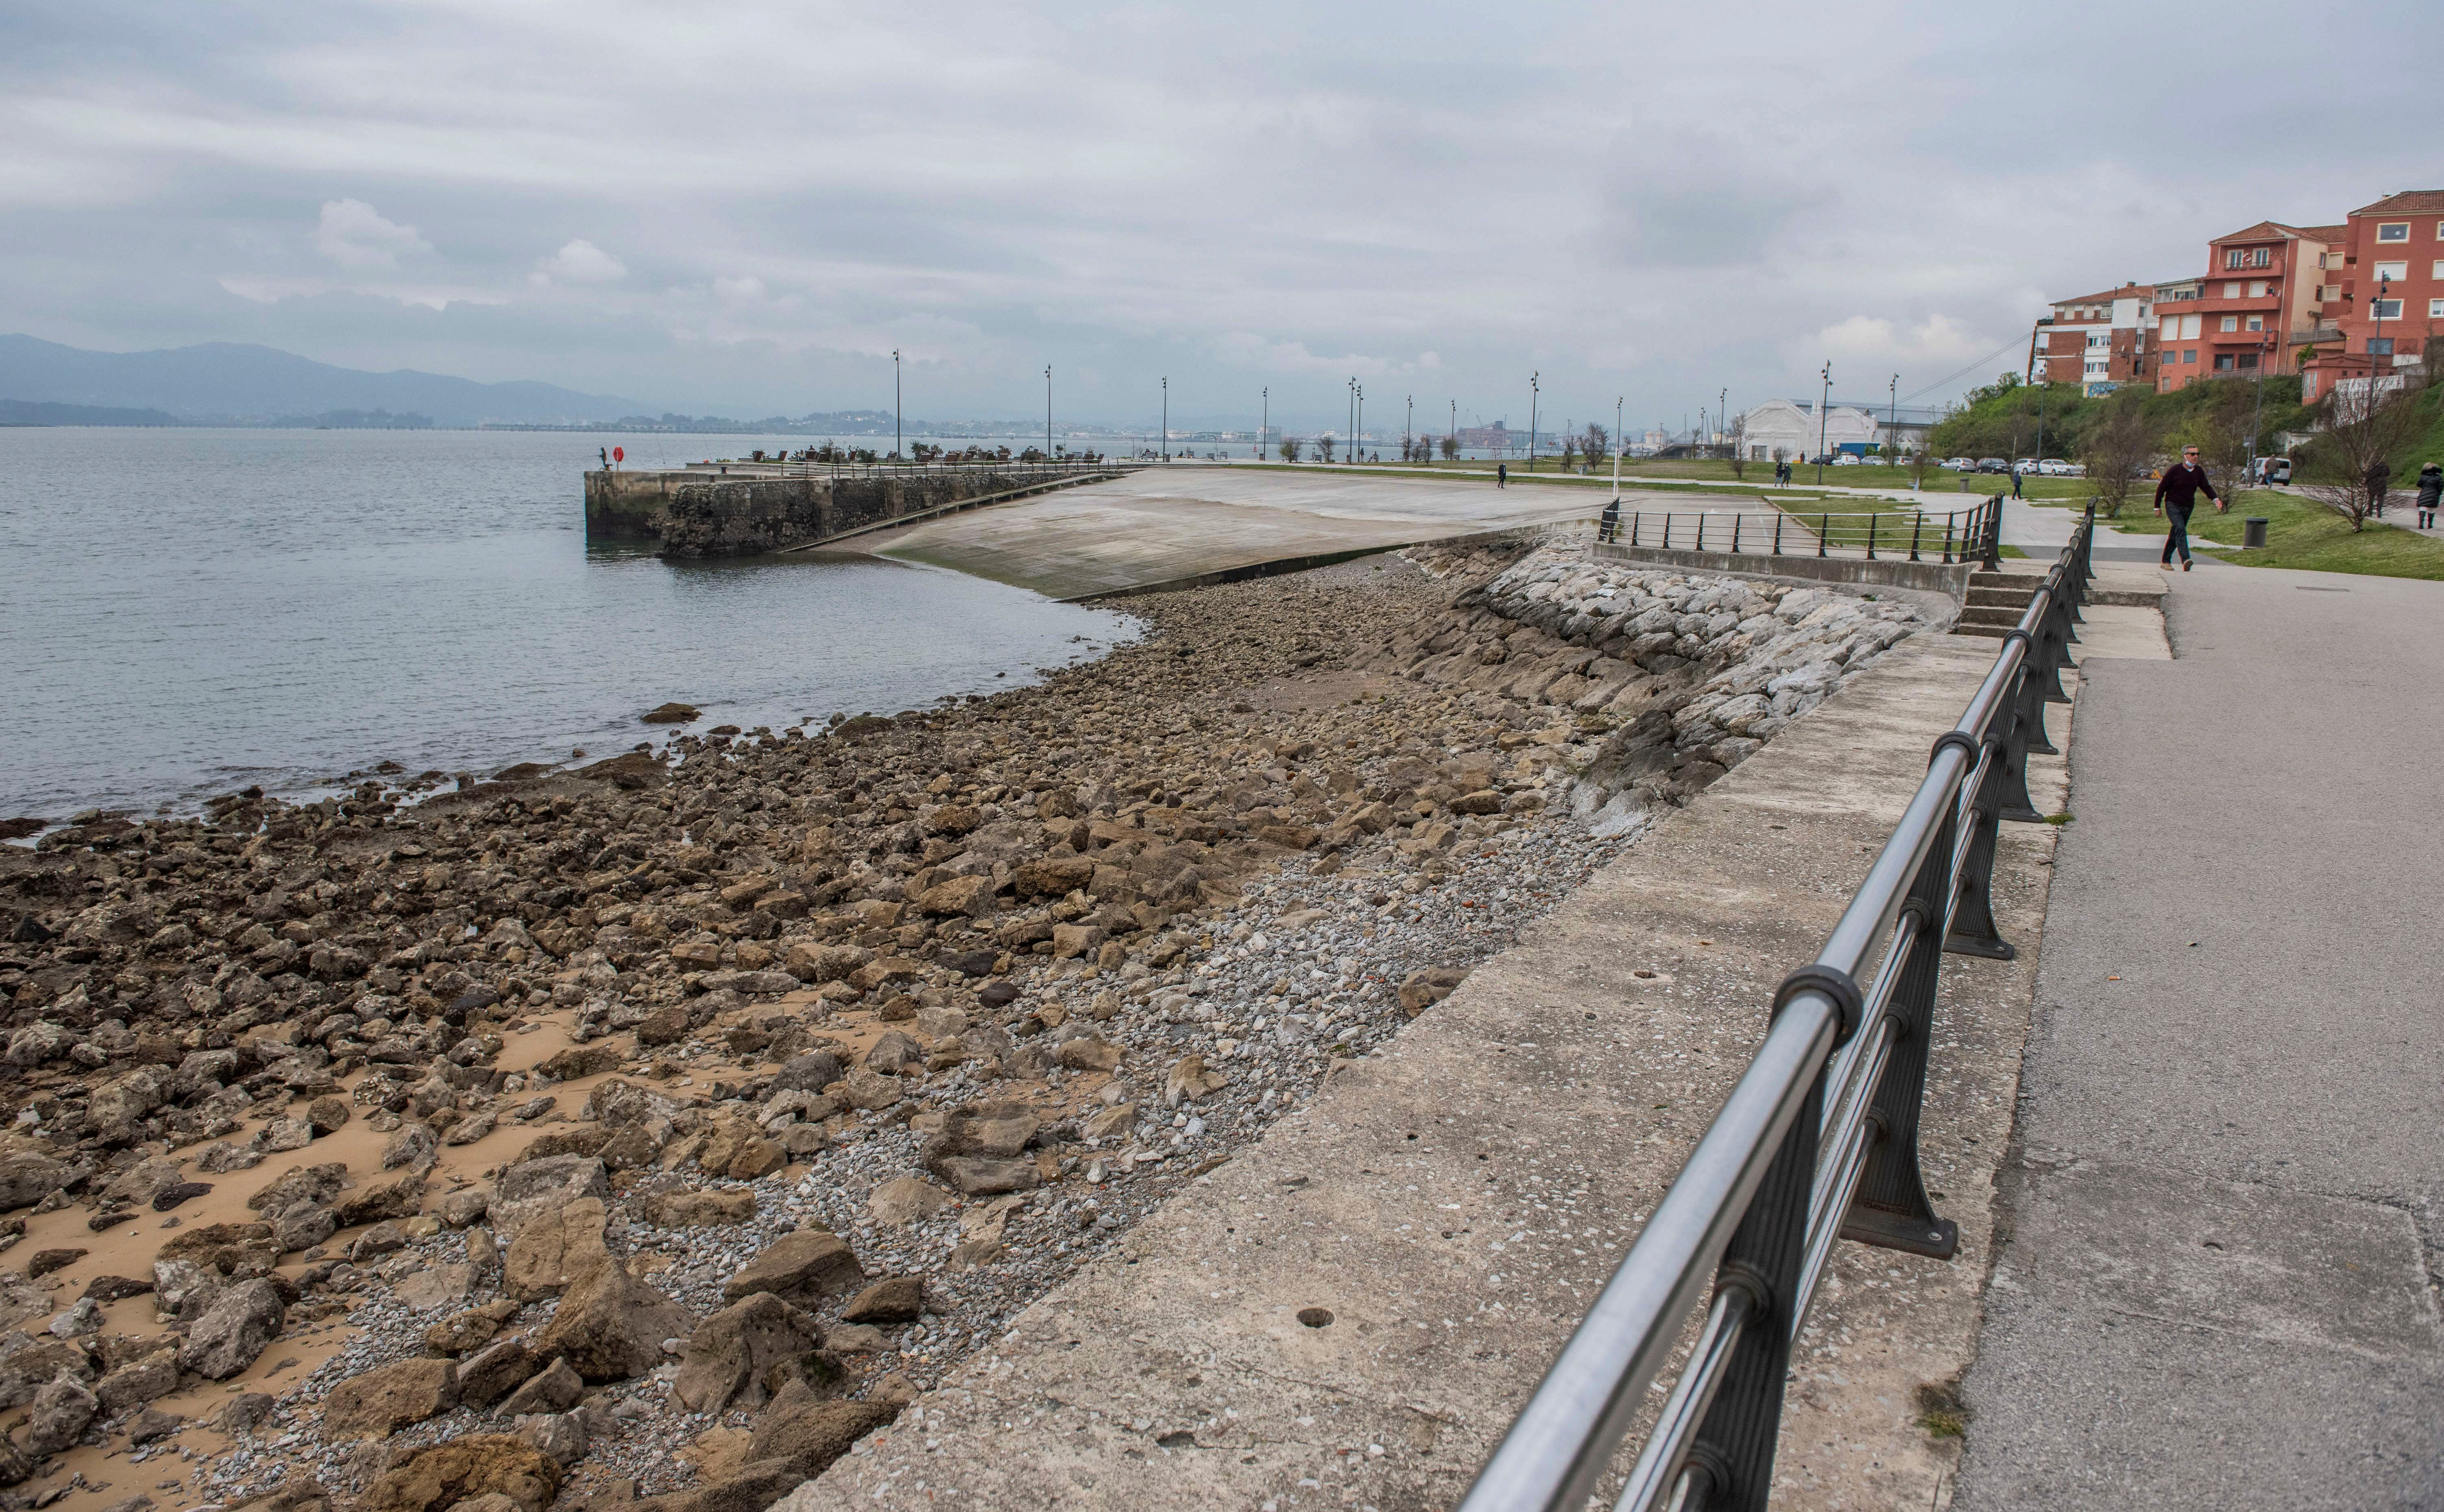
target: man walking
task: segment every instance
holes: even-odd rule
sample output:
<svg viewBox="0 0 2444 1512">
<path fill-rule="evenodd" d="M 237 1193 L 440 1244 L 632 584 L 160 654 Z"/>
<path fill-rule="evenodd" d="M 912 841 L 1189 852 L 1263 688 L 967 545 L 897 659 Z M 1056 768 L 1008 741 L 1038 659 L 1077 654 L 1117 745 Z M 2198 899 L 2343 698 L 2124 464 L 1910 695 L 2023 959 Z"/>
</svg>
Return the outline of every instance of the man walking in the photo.
<svg viewBox="0 0 2444 1512">
<path fill-rule="evenodd" d="M 1507 462 L 1497 462 L 1497 489 L 1507 489 Z"/>
<path fill-rule="evenodd" d="M 2218 496 L 2198 461 L 2198 447 L 2185 447 L 2181 463 L 2167 469 L 2156 490 L 2155 512 L 2167 517 L 2169 528 L 2161 564 L 2169 566 L 2177 548 L 2184 573 L 2193 569 L 2188 534 L 2189 523 L 2198 491 L 2216 501 L 2218 513 L 2228 508 L 2227 503 Z"/>
</svg>

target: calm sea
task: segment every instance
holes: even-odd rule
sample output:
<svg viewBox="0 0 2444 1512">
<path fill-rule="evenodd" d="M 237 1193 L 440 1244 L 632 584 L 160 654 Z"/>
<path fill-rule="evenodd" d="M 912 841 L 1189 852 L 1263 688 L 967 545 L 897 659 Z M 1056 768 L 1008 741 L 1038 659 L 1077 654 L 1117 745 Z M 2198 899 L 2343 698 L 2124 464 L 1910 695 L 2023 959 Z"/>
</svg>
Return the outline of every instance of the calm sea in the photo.
<svg viewBox="0 0 2444 1512">
<path fill-rule="evenodd" d="M 490 771 L 515 762 L 612 754 L 658 732 L 637 715 L 669 699 L 693 703 L 716 723 L 782 728 L 809 716 L 898 710 L 1013 686 L 1133 635 L 1125 618 L 936 569 L 859 561 L 668 564 L 638 550 L 587 547 L 580 487 L 600 437 L 528 433 L 44 429 L 0 429 L 0 655 L 19 735 L 0 755 L 0 815 L 60 818 L 82 807 L 175 808 L 248 784 L 305 794 L 389 758 L 410 770 Z M 803 437 L 676 437 L 671 461 L 805 444 Z"/>
</svg>

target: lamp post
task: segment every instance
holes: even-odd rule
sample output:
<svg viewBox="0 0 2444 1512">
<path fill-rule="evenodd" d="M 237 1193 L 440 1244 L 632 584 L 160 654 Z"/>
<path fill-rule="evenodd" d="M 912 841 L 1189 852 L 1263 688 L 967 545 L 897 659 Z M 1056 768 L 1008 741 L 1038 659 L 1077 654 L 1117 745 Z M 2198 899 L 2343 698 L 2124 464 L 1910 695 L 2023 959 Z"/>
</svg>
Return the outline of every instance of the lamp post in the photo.
<svg viewBox="0 0 2444 1512">
<path fill-rule="evenodd" d="M 1353 375 L 1346 382 L 1347 396 L 1346 414 L 1350 419 L 1351 431 L 1351 438 L 1354 438 L 1356 409 L 1356 398 L 1358 384 Z M 1348 444 L 1354 446 L 1354 439 L 1345 438 Z"/>
<path fill-rule="evenodd" d="M 1169 460 L 1168 442 L 1167 396 L 1168 385 L 1167 376 L 1161 378 L 1162 407 L 1160 457 L 1166 464 Z"/>
<path fill-rule="evenodd" d="M 1052 431 L 1052 368 L 1048 363 L 1045 370 L 1046 388 L 1046 442 L 1045 451 L 1046 463 L 1051 461 L 1053 452 Z"/>
<path fill-rule="evenodd" d="M 1404 420 L 1403 449 L 1404 460 L 1408 460 L 1414 453 L 1414 394 L 1406 396 L 1406 415 Z"/>
<path fill-rule="evenodd" d="M 1616 408 L 1616 422 L 1613 438 L 1613 462 L 1612 499 L 1615 506 L 1620 502 L 1620 480 L 1622 445 L 1621 428 L 1624 399 L 1617 396 Z"/>
<path fill-rule="evenodd" d="M 1351 462 L 1356 463 L 1362 462 L 1362 402 L 1363 395 L 1362 384 L 1354 384 L 1353 390 L 1355 406 L 1351 444 Z"/>
<path fill-rule="evenodd" d="M 2257 449 L 2262 432 L 2263 397 L 2263 381 L 2269 355 L 2274 349 L 2274 333 L 2268 329 L 2261 337 L 2255 384 L 2252 428 L 2249 441 L 2249 470 L 2250 481 L 2255 482 L 2259 468 Z"/>
<path fill-rule="evenodd" d="M 1453 450 L 1456 451 L 1456 402 L 1454 397 L 1450 401 L 1451 407 L 1450 429 L 1448 433 L 1454 444 Z"/>
<path fill-rule="evenodd" d="M 1718 392 L 1718 403 L 1715 421 L 1714 433 L 1718 441 L 1727 439 L 1729 434 L 1727 403 L 1728 392 L 1727 387 Z"/>
<path fill-rule="evenodd" d="M 1828 360 L 1824 365 L 1819 407 L 1820 428 L 1820 442 L 1816 464 L 1816 482 L 1820 487 L 1823 482 L 1824 458 L 1827 433 L 1826 426 L 1829 408 L 1829 381 L 1830 364 Z"/>
<path fill-rule="evenodd" d="M 1893 449 L 1897 447 L 1897 402 L 1898 374 L 1893 374 L 1888 388 L 1887 467 L 1894 464 Z"/>
<path fill-rule="evenodd" d="M 1534 471 L 1536 454 L 1538 401 L 1540 395 L 1540 373 L 1531 372 L 1531 421 L 1530 443 L 1528 455 L 1528 470 Z"/>
<path fill-rule="evenodd" d="M 1261 391 L 1262 404 L 1259 436 L 1256 452 L 1257 459 L 1261 462 L 1265 460 L 1268 427 L 1268 385 Z"/>
<path fill-rule="evenodd" d="M 895 462 L 900 461 L 903 445 L 901 413 L 901 352 L 895 348 L 892 354 L 895 364 Z"/>
</svg>

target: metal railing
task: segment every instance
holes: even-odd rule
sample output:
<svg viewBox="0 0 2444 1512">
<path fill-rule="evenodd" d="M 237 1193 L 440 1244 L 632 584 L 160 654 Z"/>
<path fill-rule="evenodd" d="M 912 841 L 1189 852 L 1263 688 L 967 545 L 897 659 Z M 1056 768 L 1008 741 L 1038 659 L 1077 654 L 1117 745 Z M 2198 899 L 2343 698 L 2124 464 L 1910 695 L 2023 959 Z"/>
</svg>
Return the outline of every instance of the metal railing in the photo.
<svg viewBox="0 0 2444 1512">
<path fill-rule="evenodd" d="M 1969 508 L 1939 513 L 1912 510 L 1860 512 L 1769 510 L 1632 511 L 1618 519 L 1608 539 L 1627 545 L 1758 555 L 1863 556 L 1867 559 L 1937 560 L 1945 564 L 1981 559 L 1991 568 L 1999 559 L 2000 494 Z"/>
<path fill-rule="evenodd" d="M 1616 1504 L 1619 1512 L 1766 1508 L 1790 1356 L 1837 1236 L 1948 1261 L 1956 1247 L 1957 1226 L 1933 1213 L 1918 1170 L 1917 1131 L 1941 958 L 1946 951 L 2004 960 L 2016 953 L 1996 932 L 1989 894 L 1999 821 L 2038 821 L 2026 784 L 2028 754 L 2053 750 L 2042 724 L 2046 702 L 2068 702 L 2059 681 L 2090 578 L 2091 509 L 2044 581 L 1955 726 L 1935 741 L 1927 774 L 1818 956 L 1781 983 L 1764 1042 L 1621 1263 L 1473 1484 L 1461 1512 L 1580 1512 L 1606 1470 L 1686 1325 L 1709 1273 L 1714 1288 L 1695 1346 Z"/>
</svg>

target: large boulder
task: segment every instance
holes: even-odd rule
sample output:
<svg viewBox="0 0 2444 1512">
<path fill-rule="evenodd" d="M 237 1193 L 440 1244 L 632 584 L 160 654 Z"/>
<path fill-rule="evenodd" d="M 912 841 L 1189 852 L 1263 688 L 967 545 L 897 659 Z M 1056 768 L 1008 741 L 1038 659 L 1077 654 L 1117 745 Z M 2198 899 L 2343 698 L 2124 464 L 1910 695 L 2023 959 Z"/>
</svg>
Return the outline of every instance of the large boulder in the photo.
<svg viewBox="0 0 2444 1512">
<path fill-rule="evenodd" d="M 761 1512 L 827 1468 L 865 1434 L 892 1421 L 899 1410 L 895 1406 L 864 1401 L 818 1399 L 805 1382 L 791 1381 L 759 1420 L 744 1457 L 729 1473 L 708 1484 L 633 1503 L 625 1512 Z"/>
<path fill-rule="evenodd" d="M 73 1375 L 64 1373 L 35 1392 L 22 1443 L 25 1453 L 37 1459 L 62 1451 L 75 1445 L 100 1411 L 96 1394 Z"/>
<path fill-rule="evenodd" d="M 768 1292 L 752 1294 L 707 1318 L 689 1339 L 674 1389 L 680 1402 L 694 1413 L 718 1413 L 732 1406 L 760 1409 L 767 1400 L 767 1380 L 774 1367 L 804 1358 L 821 1346 L 821 1329 L 816 1319 Z"/>
<path fill-rule="evenodd" d="M 525 1338 L 513 1337 L 493 1342 L 460 1362 L 456 1375 L 459 1401 L 477 1407 L 488 1406 L 525 1386 L 540 1373 L 540 1363 Z"/>
<path fill-rule="evenodd" d="M 586 1196 L 552 1211 L 531 1216 L 509 1245 L 501 1285 L 506 1296 L 521 1302 L 561 1295 L 574 1280 L 609 1256 L 604 1238 L 606 1216 L 603 1201 Z"/>
<path fill-rule="evenodd" d="M 646 1218 L 657 1226 L 667 1228 L 740 1225 L 754 1217 L 757 1208 L 754 1191 L 743 1188 L 708 1190 L 677 1189 L 656 1193 L 641 1203 Z"/>
<path fill-rule="evenodd" d="M 459 1399 L 456 1366 L 447 1359 L 417 1357 L 404 1359 L 343 1380 L 330 1391 L 322 1414 L 325 1436 L 338 1439 L 378 1439 L 450 1410 Z"/>
<path fill-rule="evenodd" d="M 29 1403 L 40 1390 L 64 1373 L 89 1383 L 95 1377 L 95 1369 L 83 1348 L 71 1341 L 46 1335 L 30 1337 L 23 1333 L 11 1333 L 0 1349 L 0 1409 Z"/>
<path fill-rule="evenodd" d="M 179 1377 L 176 1349 L 165 1348 L 122 1365 L 102 1376 L 94 1390 L 104 1414 L 115 1415 L 164 1396 L 176 1390 Z"/>
<path fill-rule="evenodd" d="M 373 1185 L 341 1201 L 335 1209 L 339 1226 L 349 1227 L 414 1217 L 420 1208 L 426 1181 L 424 1171 L 412 1171 L 389 1182 Z"/>
<path fill-rule="evenodd" d="M 63 1186 L 70 1175 L 69 1167 L 41 1154 L 22 1153 L 0 1158 L 0 1211 L 34 1205 Z"/>
<path fill-rule="evenodd" d="M 769 1292 L 788 1302 L 810 1302 L 847 1292 L 866 1280 L 851 1248 L 829 1230 L 807 1227 L 783 1235 L 724 1284 L 724 1298 L 733 1301 L 759 1292 Z"/>
<path fill-rule="evenodd" d="M 683 1307 L 651 1285 L 632 1276 L 616 1258 L 606 1258 L 569 1285 L 555 1315 L 536 1342 L 538 1355 L 564 1359 L 585 1380 L 595 1382 L 620 1380 L 641 1374 L 663 1362 L 663 1340 L 687 1337 L 694 1320 Z"/>
<path fill-rule="evenodd" d="M 178 1365 L 213 1380 L 224 1380 L 247 1368 L 280 1332 L 287 1312 L 280 1289 L 269 1280 L 256 1279 L 225 1288 L 194 1323 L 178 1354 Z"/>
<path fill-rule="evenodd" d="M 502 1172 L 490 1206 L 490 1219 L 504 1237 L 513 1240 L 527 1224 L 587 1197 L 605 1204 L 612 1196 L 606 1170 L 602 1160 L 589 1155 L 561 1154 L 522 1162 Z"/>
<path fill-rule="evenodd" d="M 440 1512 L 457 1503 L 493 1495 L 505 1497 L 521 1512 L 544 1512 L 558 1496 L 563 1472 L 556 1460 L 511 1435 L 471 1435 L 409 1451 L 373 1483 L 361 1503 L 366 1512 Z"/>
</svg>

